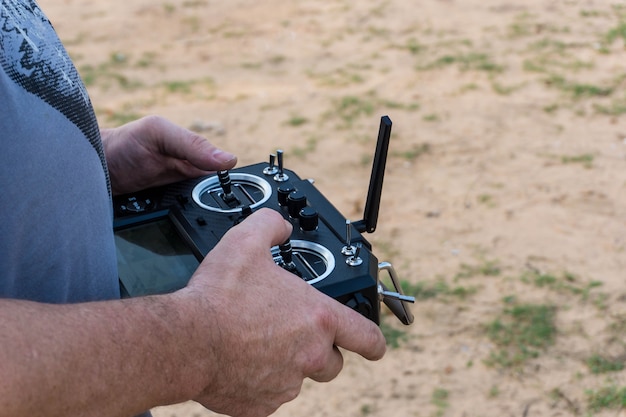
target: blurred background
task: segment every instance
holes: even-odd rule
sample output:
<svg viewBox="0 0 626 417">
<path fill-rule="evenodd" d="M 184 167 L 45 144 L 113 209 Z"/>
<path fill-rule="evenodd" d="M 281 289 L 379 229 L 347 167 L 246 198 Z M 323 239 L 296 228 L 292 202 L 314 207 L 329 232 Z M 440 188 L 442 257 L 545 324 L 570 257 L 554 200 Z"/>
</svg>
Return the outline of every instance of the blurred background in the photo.
<svg viewBox="0 0 626 417">
<path fill-rule="evenodd" d="M 358 220 L 362 215 L 380 117 L 388 114 L 394 123 L 378 229 L 368 237 L 379 260 L 393 262 L 407 292 L 417 297 L 414 324 L 406 328 L 386 313 L 382 325 L 390 347 L 384 360 L 371 364 L 346 352 L 345 370 L 334 382 L 319 384 L 306 381 L 300 397 L 278 410 L 276 416 L 607 416 L 626 415 L 626 332 L 626 49 L 626 4 L 622 1 L 566 0 L 426 0 L 420 1 L 382 0 L 297 0 L 292 2 L 237 0 L 40 0 L 40 4 L 56 28 L 84 80 L 102 127 L 116 126 L 145 115 L 160 114 L 209 138 L 212 142 L 237 154 L 240 166 L 263 161 L 278 148 L 285 149 L 285 165 L 304 178 L 314 178 L 316 186 L 347 218 Z M 192 403 L 153 409 L 155 417 L 201 417 L 215 415 Z"/>
</svg>

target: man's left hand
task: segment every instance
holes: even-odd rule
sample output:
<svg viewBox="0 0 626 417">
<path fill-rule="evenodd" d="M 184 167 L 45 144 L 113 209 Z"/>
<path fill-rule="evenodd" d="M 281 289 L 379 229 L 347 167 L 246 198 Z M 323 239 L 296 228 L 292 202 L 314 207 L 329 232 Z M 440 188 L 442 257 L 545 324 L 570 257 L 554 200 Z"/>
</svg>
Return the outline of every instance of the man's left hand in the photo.
<svg viewBox="0 0 626 417">
<path fill-rule="evenodd" d="M 237 157 L 214 146 L 205 138 L 158 116 L 148 116 L 113 129 L 105 129 L 101 131 L 103 144 L 109 170 L 113 195 L 122 194 L 209 174 L 215 171 L 233 168 L 237 161 Z"/>
</svg>

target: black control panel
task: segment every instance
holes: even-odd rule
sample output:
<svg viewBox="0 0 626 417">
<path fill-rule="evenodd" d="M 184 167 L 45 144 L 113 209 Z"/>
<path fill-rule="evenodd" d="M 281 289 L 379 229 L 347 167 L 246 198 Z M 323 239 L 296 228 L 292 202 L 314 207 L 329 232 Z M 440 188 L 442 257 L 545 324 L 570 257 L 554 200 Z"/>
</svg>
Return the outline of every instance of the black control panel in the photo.
<svg viewBox="0 0 626 417">
<path fill-rule="evenodd" d="M 196 267 L 227 231 L 239 223 L 255 210 L 264 207 L 277 211 L 294 226 L 289 240 L 271 249 L 274 262 L 294 274 L 294 279 L 304 280 L 322 292 L 357 311 L 375 322 L 380 323 L 380 302 L 384 301 L 403 323 L 410 324 L 413 318 L 406 304 L 415 300 L 402 294 L 392 266 L 387 262 L 379 263 L 363 233 L 375 231 L 392 120 L 385 116 L 381 119 L 379 136 L 364 218 L 355 222 L 346 219 L 314 185 L 313 181 L 301 178 L 292 170 L 285 168 L 285 154 L 280 150 L 270 156 L 268 161 L 140 192 L 116 197 L 114 201 L 115 217 L 114 224 L 122 295 L 128 297 L 170 292 L 185 286 Z M 395 288 L 391 292 L 379 281 L 379 273 L 388 272 Z"/>
</svg>

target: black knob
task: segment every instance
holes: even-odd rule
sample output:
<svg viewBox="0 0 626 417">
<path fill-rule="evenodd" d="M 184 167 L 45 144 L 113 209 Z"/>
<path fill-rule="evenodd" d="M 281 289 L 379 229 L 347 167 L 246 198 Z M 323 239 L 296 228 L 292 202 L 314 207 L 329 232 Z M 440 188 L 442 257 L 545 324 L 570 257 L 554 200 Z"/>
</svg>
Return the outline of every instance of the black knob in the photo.
<svg viewBox="0 0 626 417">
<path fill-rule="evenodd" d="M 291 192 L 295 191 L 295 188 L 290 184 L 283 184 L 279 186 L 277 190 L 278 194 L 278 201 L 279 205 L 283 206 L 287 206 L 287 201 L 288 197 Z"/>
<path fill-rule="evenodd" d="M 307 202 L 306 197 L 303 192 L 297 190 L 290 193 L 287 199 L 288 212 L 291 218 L 299 218 L 299 212 L 306 206 Z"/>
<path fill-rule="evenodd" d="M 313 207 L 307 206 L 300 210 L 299 214 L 300 222 L 300 228 L 304 231 L 313 231 L 317 229 L 319 221 L 319 216 L 317 211 Z"/>
</svg>

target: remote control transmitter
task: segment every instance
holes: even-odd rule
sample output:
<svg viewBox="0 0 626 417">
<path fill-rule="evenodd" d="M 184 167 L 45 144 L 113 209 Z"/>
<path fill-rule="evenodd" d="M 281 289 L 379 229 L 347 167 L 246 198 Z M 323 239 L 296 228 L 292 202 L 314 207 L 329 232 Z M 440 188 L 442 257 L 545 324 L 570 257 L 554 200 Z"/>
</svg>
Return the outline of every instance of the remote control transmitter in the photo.
<svg viewBox="0 0 626 417">
<path fill-rule="evenodd" d="M 230 170 L 114 198 L 114 227 L 122 297 L 130 297 L 171 292 L 184 287 L 201 261 L 231 227 L 235 226 L 257 209 L 265 207 L 275 210 L 293 225 L 293 232 L 287 241 L 271 249 L 271 254 L 276 264 L 294 274 L 294 279 L 301 279 L 380 325 L 380 306 L 381 300 L 405 325 L 412 323 L 413 317 L 407 303 L 414 303 L 414 298 L 403 294 L 395 271 L 390 262 L 379 262 L 363 234 L 375 232 L 377 223 L 392 123 L 388 116 L 382 116 L 363 219 L 353 222 L 345 218 L 313 184 L 311 180 L 301 179 L 295 172 L 284 167 L 285 155 L 281 149 L 270 155 L 269 161 Z M 380 276 L 387 273 L 393 288 L 389 289 L 381 281 Z"/>
</svg>

